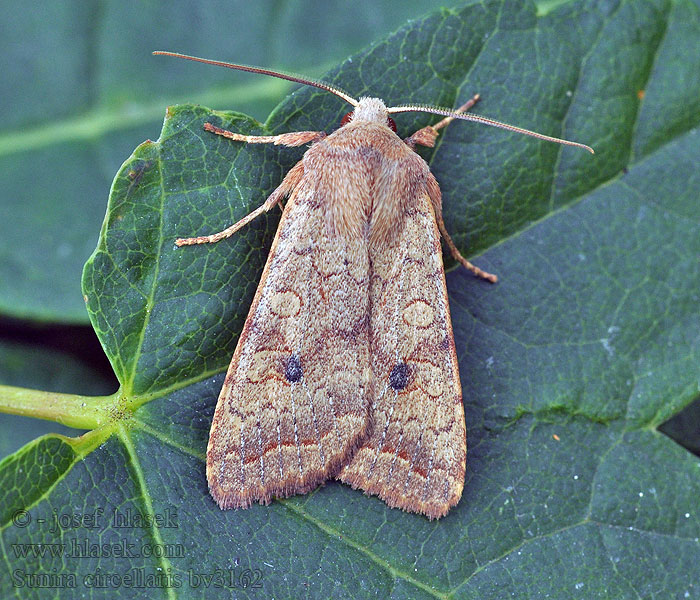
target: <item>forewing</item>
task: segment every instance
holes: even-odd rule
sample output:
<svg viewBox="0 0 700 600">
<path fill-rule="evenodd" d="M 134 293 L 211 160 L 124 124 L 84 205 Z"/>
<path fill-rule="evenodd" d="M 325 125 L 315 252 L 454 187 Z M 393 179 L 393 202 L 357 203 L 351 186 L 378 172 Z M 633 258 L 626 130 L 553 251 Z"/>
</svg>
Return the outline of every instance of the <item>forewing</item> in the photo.
<svg viewBox="0 0 700 600">
<path fill-rule="evenodd" d="M 427 195 L 420 195 L 404 213 L 400 232 L 388 246 L 370 249 L 371 283 L 370 358 L 373 380 L 370 390 L 373 431 L 339 475 L 340 479 L 370 494 L 376 494 L 391 506 L 437 518 L 446 514 L 459 500 L 463 489 L 466 457 L 466 435 L 460 383 L 446 289 L 439 235 L 432 206 Z"/>
<path fill-rule="evenodd" d="M 288 201 L 255 297 L 223 385 L 213 419 L 207 452 L 207 477 L 211 494 L 222 508 L 247 507 L 253 502 L 268 503 L 272 497 L 306 492 L 336 474 L 364 437 L 368 426 L 369 339 L 369 258 L 365 240 L 349 240 L 329 235 L 319 194 L 303 180 Z"/>
</svg>

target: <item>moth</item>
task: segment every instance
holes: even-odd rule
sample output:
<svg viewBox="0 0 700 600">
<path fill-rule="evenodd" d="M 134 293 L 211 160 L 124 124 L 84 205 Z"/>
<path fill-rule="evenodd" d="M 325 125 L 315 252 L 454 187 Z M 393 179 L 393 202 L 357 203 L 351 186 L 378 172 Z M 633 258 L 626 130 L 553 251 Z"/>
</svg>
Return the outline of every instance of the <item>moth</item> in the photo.
<svg viewBox="0 0 700 600">
<path fill-rule="evenodd" d="M 579 143 L 554 138 L 464 112 L 478 99 L 477 95 L 457 110 L 411 104 L 387 108 L 381 99 L 364 97 L 357 100 L 333 85 L 264 69 L 165 52 L 156 53 L 276 77 L 316 87 L 337 95 L 353 107 L 335 132 L 303 131 L 270 136 L 240 135 L 206 122 L 205 130 L 238 142 L 310 147 L 263 204 L 241 220 L 217 234 L 176 239 L 177 246 L 217 242 L 232 235 L 258 215 L 287 200 L 271 250 L 218 399 L 207 448 L 206 472 L 210 493 L 222 509 L 241 508 L 308 491 L 333 477 L 404 510 L 438 519 L 460 500 L 464 484 L 466 448 L 464 411 L 442 259 L 441 234 L 454 258 L 479 277 L 495 283 L 496 277 L 471 264 L 459 252 L 447 232 L 442 218 L 440 189 L 426 162 L 413 150 L 417 144 L 433 147 L 439 131 L 454 119 L 472 120 L 551 141 L 591 149 Z M 419 110 L 443 116 L 443 120 L 401 140 L 390 114 Z"/>
</svg>

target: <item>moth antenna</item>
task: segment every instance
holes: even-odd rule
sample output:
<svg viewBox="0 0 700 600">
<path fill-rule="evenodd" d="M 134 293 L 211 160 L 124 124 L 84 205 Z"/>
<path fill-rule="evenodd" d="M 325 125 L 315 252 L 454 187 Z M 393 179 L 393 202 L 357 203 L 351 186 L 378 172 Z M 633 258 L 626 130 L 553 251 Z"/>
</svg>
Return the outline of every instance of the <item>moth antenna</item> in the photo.
<svg viewBox="0 0 700 600">
<path fill-rule="evenodd" d="M 425 112 L 453 118 L 477 122 L 514 132 L 523 134 L 543 140 L 582 148 L 594 154 L 594 150 L 587 145 L 576 142 L 545 135 L 529 130 L 498 121 L 470 113 L 458 113 L 451 109 L 444 108 L 427 105 L 401 105 L 387 109 L 387 113 L 415 112 Z"/>
<path fill-rule="evenodd" d="M 341 98 L 353 106 L 357 106 L 359 102 L 340 88 L 322 81 L 313 80 L 296 75 L 245 65 L 206 59 L 174 52 L 162 51 L 153 51 L 153 55 L 167 56 L 185 59 L 211 65 L 224 67 L 232 69 L 271 76 L 301 84 L 316 87 L 329 92 Z"/>
</svg>

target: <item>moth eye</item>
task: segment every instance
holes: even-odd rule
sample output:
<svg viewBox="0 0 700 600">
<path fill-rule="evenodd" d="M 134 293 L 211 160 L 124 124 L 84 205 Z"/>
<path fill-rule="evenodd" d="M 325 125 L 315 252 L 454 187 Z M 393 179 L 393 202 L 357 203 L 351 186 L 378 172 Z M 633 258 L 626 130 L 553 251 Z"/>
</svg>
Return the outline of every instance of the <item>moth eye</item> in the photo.
<svg viewBox="0 0 700 600">
<path fill-rule="evenodd" d="M 390 129 L 395 133 L 397 132 L 397 129 L 395 121 L 390 117 L 387 117 L 387 124 Z"/>
<path fill-rule="evenodd" d="M 302 378 L 303 372 L 299 357 L 293 354 L 289 358 L 286 365 L 285 370 L 285 378 L 291 383 L 296 383 Z"/>
<path fill-rule="evenodd" d="M 349 123 L 352 119 L 353 111 L 349 111 L 351 112 L 346 113 L 343 117 L 340 124 L 341 127 Z"/>
<path fill-rule="evenodd" d="M 406 386 L 408 382 L 409 369 L 407 363 L 402 362 L 395 365 L 392 370 L 389 377 L 389 383 L 392 388 L 397 391 L 403 390 Z"/>
</svg>

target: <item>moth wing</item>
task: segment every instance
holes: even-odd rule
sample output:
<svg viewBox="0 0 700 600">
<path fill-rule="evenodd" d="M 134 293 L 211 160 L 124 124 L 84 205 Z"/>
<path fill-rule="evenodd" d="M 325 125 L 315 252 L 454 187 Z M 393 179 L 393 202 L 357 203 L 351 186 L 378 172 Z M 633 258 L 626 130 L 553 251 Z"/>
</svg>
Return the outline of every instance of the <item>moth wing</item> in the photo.
<svg viewBox="0 0 700 600">
<path fill-rule="evenodd" d="M 432 205 L 427 194 L 422 194 L 402 216 L 403 228 L 388 247 L 370 250 L 371 274 L 370 300 L 371 308 L 371 338 L 370 355 L 373 377 L 370 398 L 373 430 L 339 475 L 339 479 L 372 495 L 377 495 L 391 506 L 437 518 L 445 515 L 459 500 L 463 491 L 466 456 L 466 432 L 457 360 L 450 317 L 439 234 Z"/>
<path fill-rule="evenodd" d="M 329 237 L 322 208 L 314 188 L 302 178 L 287 204 L 216 406 L 207 451 L 207 477 L 211 494 L 222 508 L 247 507 L 253 502 L 268 503 L 274 497 L 307 492 L 335 474 L 355 450 L 368 428 L 369 334 L 369 257 L 365 241 Z"/>
</svg>

